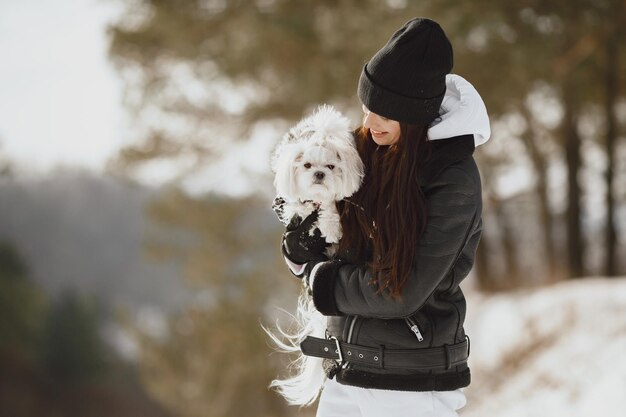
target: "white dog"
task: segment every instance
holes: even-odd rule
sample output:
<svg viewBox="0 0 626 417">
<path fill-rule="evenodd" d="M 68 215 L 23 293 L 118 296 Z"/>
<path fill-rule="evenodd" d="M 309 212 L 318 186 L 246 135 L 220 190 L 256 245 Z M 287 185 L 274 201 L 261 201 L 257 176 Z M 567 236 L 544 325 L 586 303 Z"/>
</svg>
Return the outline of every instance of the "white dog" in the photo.
<svg viewBox="0 0 626 417">
<path fill-rule="evenodd" d="M 286 226 L 295 214 L 304 219 L 316 209 L 320 209 L 317 226 L 325 240 L 330 243 L 337 243 L 341 237 L 341 228 L 335 202 L 352 195 L 359 189 L 363 176 L 363 164 L 358 154 L 350 126 L 349 120 L 331 106 L 321 105 L 315 113 L 301 121 L 286 134 L 274 152 L 271 165 L 275 176 L 274 184 L 278 195 L 277 199 L 284 199 L 283 212 L 278 216 Z"/>
<path fill-rule="evenodd" d="M 283 224 L 287 225 L 295 214 L 303 220 L 315 210 L 319 209 L 318 219 L 309 232 L 312 236 L 316 226 L 327 242 L 332 244 L 327 250 L 327 255 L 331 258 L 342 235 L 339 215 L 335 203 L 355 193 L 361 185 L 364 174 L 364 168 L 356 147 L 349 120 L 331 106 L 322 105 L 310 116 L 303 119 L 284 136 L 274 152 L 271 165 L 275 176 L 274 184 L 278 195 L 274 202 L 274 208 Z M 326 318 L 316 310 L 308 291 L 303 290 L 300 295 L 295 319 L 298 327 L 295 334 L 286 333 L 277 325 L 279 333 L 286 341 L 264 329 L 282 351 L 300 353 L 292 365 L 297 370 L 296 374 L 288 379 L 271 381 L 270 387 L 276 387 L 291 405 L 309 405 L 315 401 L 326 378 L 322 365 L 323 359 L 302 355 L 299 344 L 308 336 L 325 337 Z"/>
</svg>

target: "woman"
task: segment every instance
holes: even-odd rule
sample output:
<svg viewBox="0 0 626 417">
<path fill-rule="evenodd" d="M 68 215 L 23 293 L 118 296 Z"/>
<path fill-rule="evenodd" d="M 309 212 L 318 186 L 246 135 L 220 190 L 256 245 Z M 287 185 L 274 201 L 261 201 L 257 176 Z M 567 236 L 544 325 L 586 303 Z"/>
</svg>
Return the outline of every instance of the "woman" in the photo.
<svg viewBox="0 0 626 417">
<path fill-rule="evenodd" d="M 286 231 L 283 240 L 283 254 L 292 272 L 306 281 L 318 311 L 327 317 L 328 337 L 324 339 L 309 337 L 300 346 L 305 355 L 324 357 L 327 378 L 320 399 L 317 416 L 453 416 L 467 403 L 463 390 L 470 382 L 470 371 L 467 365 L 469 342 L 463 327 L 467 303 L 459 285 L 472 268 L 482 229 L 482 200 L 480 175 L 472 155 L 476 146 L 485 143 L 490 135 L 489 121 L 483 101 L 472 85 L 458 75 L 450 74 L 453 64 L 452 47 L 441 27 L 430 19 L 414 18 L 400 28 L 363 68 L 357 92 L 363 105 L 363 124 L 355 133 L 358 149 L 366 169 L 363 186 L 355 195 L 339 203 L 343 233 L 337 258 L 323 260 L 324 241 L 319 235 L 309 236 L 308 226 L 314 217 Z"/>
</svg>

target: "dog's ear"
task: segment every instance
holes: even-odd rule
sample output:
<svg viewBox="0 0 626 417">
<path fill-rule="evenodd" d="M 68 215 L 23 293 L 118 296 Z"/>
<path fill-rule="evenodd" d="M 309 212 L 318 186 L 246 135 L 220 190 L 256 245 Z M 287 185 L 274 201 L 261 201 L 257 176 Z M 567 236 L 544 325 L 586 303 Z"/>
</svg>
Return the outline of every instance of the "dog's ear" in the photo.
<svg viewBox="0 0 626 417">
<path fill-rule="evenodd" d="M 290 144 L 283 147 L 275 159 L 274 168 L 275 173 L 274 184 L 278 194 L 288 200 L 294 201 L 298 198 L 297 180 L 298 158 L 301 160 L 303 153 L 298 144 Z"/>
<path fill-rule="evenodd" d="M 339 144 L 337 149 L 342 168 L 342 183 L 341 188 L 342 198 L 348 197 L 355 193 L 360 188 L 364 174 L 364 166 L 356 148 L 353 146 L 345 144 Z"/>
</svg>

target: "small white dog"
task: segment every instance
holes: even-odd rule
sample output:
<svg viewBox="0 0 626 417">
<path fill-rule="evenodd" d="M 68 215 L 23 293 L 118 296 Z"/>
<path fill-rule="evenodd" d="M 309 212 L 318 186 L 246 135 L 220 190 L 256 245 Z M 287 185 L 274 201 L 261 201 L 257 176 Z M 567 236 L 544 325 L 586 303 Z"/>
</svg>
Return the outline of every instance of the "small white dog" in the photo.
<svg viewBox="0 0 626 417">
<path fill-rule="evenodd" d="M 287 225 L 296 214 L 303 220 L 315 210 L 319 209 L 318 219 L 308 231 L 311 236 L 318 227 L 323 238 L 330 244 L 325 254 L 332 258 L 342 234 L 339 215 L 335 203 L 355 193 L 361 185 L 364 174 L 364 168 L 356 147 L 349 120 L 331 106 L 322 105 L 310 116 L 303 119 L 284 136 L 274 152 L 271 164 L 275 177 L 274 183 L 278 195 L 274 201 L 274 208 L 283 224 Z M 308 336 L 325 337 L 326 317 L 317 311 L 307 290 L 303 290 L 300 295 L 295 319 L 298 327 L 295 334 L 287 333 L 277 326 L 279 333 L 286 341 L 263 328 L 282 351 L 299 354 L 292 364 L 296 369 L 296 374 L 288 379 L 271 381 L 270 387 L 276 387 L 291 405 L 309 405 L 315 401 L 326 379 L 321 358 L 303 355 L 299 345 Z"/>
<path fill-rule="evenodd" d="M 363 165 L 356 148 L 349 120 L 331 106 L 322 104 L 312 116 L 303 119 L 286 134 L 274 152 L 271 165 L 272 169 L 275 174 L 274 184 L 278 195 L 277 199 L 285 200 L 279 218 L 286 226 L 295 214 L 304 219 L 316 209 L 320 209 L 317 225 L 327 243 L 338 243 L 341 236 L 341 228 L 335 202 L 352 195 L 359 189 L 363 176 Z"/>
</svg>

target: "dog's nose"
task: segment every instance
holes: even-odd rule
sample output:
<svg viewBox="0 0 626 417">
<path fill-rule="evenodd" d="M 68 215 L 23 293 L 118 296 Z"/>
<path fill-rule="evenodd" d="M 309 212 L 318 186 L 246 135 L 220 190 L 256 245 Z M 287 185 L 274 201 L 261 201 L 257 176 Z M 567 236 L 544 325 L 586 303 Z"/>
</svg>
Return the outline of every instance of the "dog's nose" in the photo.
<svg viewBox="0 0 626 417">
<path fill-rule="evenodd" d="M 325 173 L 321 171 L 318 171 L 314 173 L 314 177 L 318 180 L 320 180 L 324 179 L 325 175 Z"/>
</svg>

